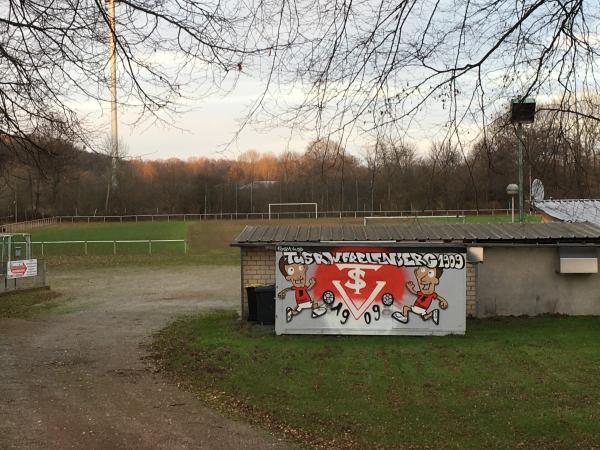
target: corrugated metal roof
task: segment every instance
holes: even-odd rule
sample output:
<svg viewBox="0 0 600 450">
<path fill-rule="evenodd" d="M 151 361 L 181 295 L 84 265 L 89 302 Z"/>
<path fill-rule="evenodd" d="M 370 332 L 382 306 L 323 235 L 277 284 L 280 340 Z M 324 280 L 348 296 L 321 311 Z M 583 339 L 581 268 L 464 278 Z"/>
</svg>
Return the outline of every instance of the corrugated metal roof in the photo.
<svg viewBox="0 0 600 450">
<path fill-rule="evenodd" d="M 539 210 L 557 219 L 567 222 L 588 222 L 600 226 L 600 200 L 592 199 L 581 199 L 579 200 L 544 200 L 535 203 L 535 207 Z"/>
<path fill-rule="evenodd" d="M 246 226 L 231 245 L 237 246 L 284 243 L 362 242 L 400 242 L 409 243 L 428 242 L 451 243 L 483 243 L 522 242 L 526 243 L 580 242 L 600 243 L 600 227 L 587 223 L 573 223 L 556 222 L 544 224 L 456 224 L 366 225 L 296 225 L 274 226 Z"/>
</svg>

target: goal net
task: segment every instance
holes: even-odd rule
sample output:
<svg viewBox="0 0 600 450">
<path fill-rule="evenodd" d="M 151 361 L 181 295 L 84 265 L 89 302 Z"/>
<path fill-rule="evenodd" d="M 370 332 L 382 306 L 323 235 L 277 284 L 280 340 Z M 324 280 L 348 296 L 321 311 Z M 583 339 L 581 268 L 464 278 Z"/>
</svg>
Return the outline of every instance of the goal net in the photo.
<svg viewBox="0 0 600 450">
<path fill-rule="evenodd" d="M 317 203 L 303 203 L 269 203 L 268 208 L 268 216 L 269 220 L 273 219 L 296 218 L 318 218 L 318 207 Z"/>
</svg>

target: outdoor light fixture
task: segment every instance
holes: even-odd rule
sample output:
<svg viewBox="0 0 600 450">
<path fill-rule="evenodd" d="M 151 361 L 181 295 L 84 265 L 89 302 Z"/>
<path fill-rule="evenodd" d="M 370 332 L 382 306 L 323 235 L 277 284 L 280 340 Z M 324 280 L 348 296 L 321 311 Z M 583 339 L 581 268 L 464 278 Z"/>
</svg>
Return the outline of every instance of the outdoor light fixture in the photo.
<svg viewBox="0 0 600 450">
<path fill-rule="evenodd" d="M 508 185 L 506 189 L 506 193 L 511 196 L 511 215 L 512 219 L 511 222 L 514 223 L 514 196 L 518 194 L 519 192 L 519 188 L 517 184 L 512 183 Z"/>
<path fill-rule="evenodd" d="M 523 99 L 513 99 L 511 102 L 511 122 L 520 124 L 527 123 L 533 123 L 535 118 L 535 112 L 536 104 L 535 99 L 531 98 L 527 98 Z"/>
<path fill-rule="evenodd" d="M 518 98 L 511 101 L 511 123 L 516 124 L 517 146 L 518 178 L 519 212 L 519 220 L 522 224 L 525 220 L 523 193 L 523 123 L 533 123 L 535 118 L 535 112 L 536 104 L 534 99 L 530 98 Z"/>
</svg>

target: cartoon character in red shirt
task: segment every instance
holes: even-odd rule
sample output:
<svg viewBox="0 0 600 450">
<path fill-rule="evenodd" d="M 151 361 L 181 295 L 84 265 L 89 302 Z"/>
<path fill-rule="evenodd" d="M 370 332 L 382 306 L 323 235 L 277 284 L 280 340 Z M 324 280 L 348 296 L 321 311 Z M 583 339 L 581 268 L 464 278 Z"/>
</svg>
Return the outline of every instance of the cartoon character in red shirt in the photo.
<svg viewBox="0 0 600 450">
<path fill-rule="evenodd" d="M 323 306 L 319 306 L 318 303 L 313 301 L 308 291 L 315 285 L 316 281 L 313 277 L 306 284 L 306 268 L 304 264 L 295 263 L 291 264 L 287 263 L 286 259 L 282 256 L 278 262 L 279 269 L 287 281 L 291 282 L 291 287 L 282 289 L 278 294 L 278 298 L 284 300 L 288 291 L 293 291 L 295 296 L 296 308 L 286 307 L 286 321 L 289 322 L 304 309 L 311 309 L 311 314 L 312 318 L 319 317 L 326 313 L 327 309 Z"/>
<path fill-rule="evenodd" d="M 410 281 L 406 283 L 406 289 L 417 297 L 412 306 L 404 305 L 402 312 L 397 311 L 392 314 L 393 319 L 403 323 L 409 322 L 409 313 L 420 315 L 423 321 L 431 319 L 435 325 L 439 325 L 439 309 L 435 308 L 430 311 L 430 306 L 436 299 L 441 309 L 445 309 L 449 306 L 447 300 L 435 291 L 443 272 L 442 268 L 417 267 L 414 272 L 419 288 L 418 292 L 415 288 L 414 282 Z"/>
</svg>

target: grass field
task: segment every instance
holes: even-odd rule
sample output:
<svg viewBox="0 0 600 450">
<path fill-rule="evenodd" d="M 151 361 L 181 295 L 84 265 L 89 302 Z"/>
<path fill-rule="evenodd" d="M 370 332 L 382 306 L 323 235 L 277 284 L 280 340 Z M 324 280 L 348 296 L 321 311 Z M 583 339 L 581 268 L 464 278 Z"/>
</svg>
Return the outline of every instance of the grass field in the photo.
<svg viewBox="0 0 600 450">
<path fill-rule="evenodd" d="M 235 237 L 246 225 L 275 224 L 279 225 L 302 224 L 328 224 L 335 223 L 362 224 L 362 219 L 332 219 L 291 219 L 267 221 L 256 220 L 222 221 L 205 221 L 185 222 L 181 221 L 161 222 L 69 224 L 57 225 L 31 230 L 32 241 L 44 241 L 44 255 L 51 265 L 70 265 L 135 264 L 239 264 L 239 249 L 228 246 Z M 87 256 L 85 256 L 85 243 L 63 244 L 52 244 L 51 241 L 103 241 L 126 240 L 170 240 L 173 239 L 186 239 L 188 253 L 184 255 L 184 244 L 180 242 L 170 243 L 152 242 L 152 256 L 148 255 L 149 247 L 148 243 L 117 243 L 115 258 L 113 243 L 87 243 Z M 510 217 L 505 215 L 485 216 L 467 216 L 467 223 L 497 223 L 510 221 Z M 445 218 L 443 219 L 421 219 L 418 223 L 461 223 L 462 219 Z M 32 249 L 34 256 L 41 257 L 41 244 L 34 244 Z M 539 216 L 530 216 L 527 221 L 539 221 Z M 400 223 L 414 223 L 414 220 L 405 220 Z M 394 223 L 387 219 L 381 223 Z"/>
<path fill-rule="evenodd" d="M 308 444 L 328 448 L 532 448 L 596 448 L 600 443 L 600 317 L 544 317 L 532 319 L 468 320 L 466 336 L 426 337 L 275 336 L 270 328 L 240 323 L 235 312 L 216 312 L 209 315 L 178 320 L 155 336 L 154 351 L 163 368 L 215 408 L 284 433 Z"/>
<path fill-rule="evenodd" d="M 141 223 L 113 223 L 62 225 L 56 225 L 32 230 L 32 242 L 44 242 L 44 256 L 69 256 L 84 255 L 86 250 L 86 244 L 82 243 L 64 244 L 66 243 L 52 244 L 53 241 L 103 241 L 126 240 L 163 240 L 186 239 L 188 224 L 184 222 L 145 222 Z M 149 243 L 143 243 L 119 243 L 116 248 L 117 254 L 136 255 L 144 255 L 149 253 Z M 151 249 L 152 253 L 161 254 L 184 254 L 184 243 L 163 243 L 153 242 Z M 103 243 L 87 242 L 87 255 L 114 255 L 114 243 Z M 41 244 L 34 244 L 32 250 L 35 256 L 41 256 Z"/>
</svg>

